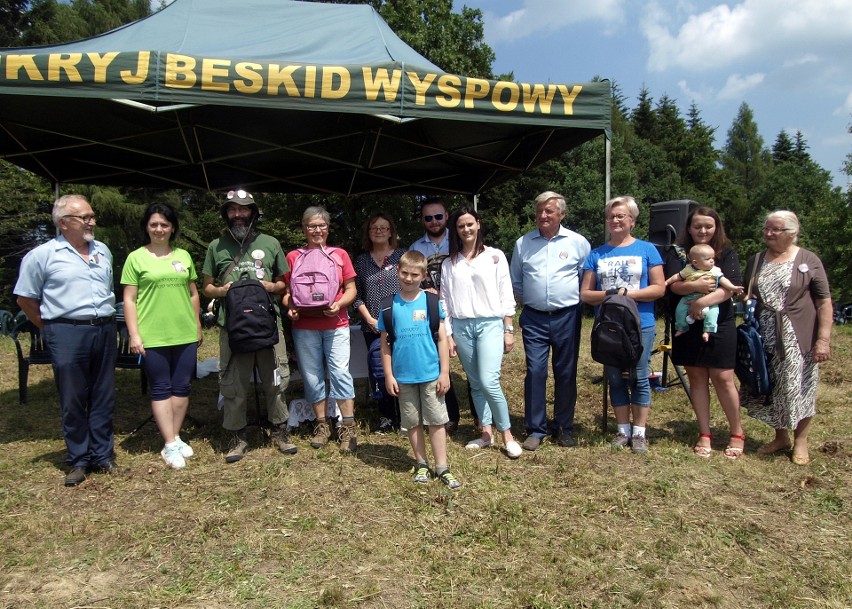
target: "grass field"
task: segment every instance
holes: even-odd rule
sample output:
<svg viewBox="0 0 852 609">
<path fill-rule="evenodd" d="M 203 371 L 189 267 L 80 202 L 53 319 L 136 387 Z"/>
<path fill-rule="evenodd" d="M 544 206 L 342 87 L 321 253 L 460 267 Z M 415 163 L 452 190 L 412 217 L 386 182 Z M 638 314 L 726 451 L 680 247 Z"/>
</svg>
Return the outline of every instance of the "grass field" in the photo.
<svg viewBox="0 0 852 609">
<path fill-rule="evenodd" d="M 182 433 L 197 452 L 184 471 L 168 471 L 158 455 L 162 442 L 153 424 L 130 437 L 127 433 L 149 414 L 149 402 L 139 391 L 138 371 L 119 371 L 115 422 L 117 458 L 131 473 L 117 476 L 95 475 L 75 489 L 63 487 L 65 451 L 52 375 L 44 365 L 32 370 L 28 405 L 19 405 L 14 347 L 10 339 L 0 337 L 0 523 L 0 607 L 179 608 L 272 607 L 573 608 L 648 607 L 671 608 L 852 608 L 852 459 L 851 374 L 852 328 L 834 328 L 831 361 L 823 366 L 809 466 L 794 466 L 787 455 L 760 458 L 754 451 L 773 436 L 771 429 L 745 416 L 747 455 L 734 462 L 723 457 L 727 429 L 717 404 L 713 409 L 714 454 L 706 461 L 691 454 L 698 433 L 686 396 L 680 387 L 655 395 L 650 420 L 650 454 L 613 453 L 600 430 L 601 388 L 588 380 L 601 371 L 589 358 L 584 338 L 576 419 L 579 447 L 567 450 L 546 442 L 539 451 L 512 462 L 496 450 L 468 453 L 463 446 L 475 433 L 467 416 L 450 446 L 450 465 L 466 486 L 453 494 L 437 482 L 418 487 L 410 481 L 411 456 L 406 438 L 367 433 L 378 417 L 359 388 L 360 449 L 356 456 L 342 456 L 334 449 L 312 450 L 305 435 L 297 435 L 298 455 L 283 457 L 254 433 L 251 452 L 239 464 L 225 465 L 221 453 L 227 442 L 215 407 L 217 388 L 214 376 L 195 383 L 190 414 L 197 420 Z M 504 382 L 516 434 L 523 439 L 523 351 L 519 347 L 504 361 Z M 215 357 L 215 334 L 210 333 L 201 353 Z"/>
</svg>

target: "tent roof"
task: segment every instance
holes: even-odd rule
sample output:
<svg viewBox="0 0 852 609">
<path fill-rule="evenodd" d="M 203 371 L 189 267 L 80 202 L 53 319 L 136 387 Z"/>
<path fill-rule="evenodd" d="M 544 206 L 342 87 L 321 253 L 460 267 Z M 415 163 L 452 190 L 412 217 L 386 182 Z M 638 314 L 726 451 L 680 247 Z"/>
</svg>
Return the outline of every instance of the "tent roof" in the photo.
<svg viewBox="0 0 852 609">
<path fill-rule="evenodd" d="M 370 6 L 282 0 L 178 0 L 156 14 L 96 37 L 60 46 L 0 49 L 0 157 L 60 183 L 87 183 L 215 190 L 240 186 L 268 192 L 330 192 L 348 194 L 379 192 L 478 192 L 610 130 L 609 83 L 537 84 L 499 82 L 445 73 L 402 42 Z"/>
</svg>

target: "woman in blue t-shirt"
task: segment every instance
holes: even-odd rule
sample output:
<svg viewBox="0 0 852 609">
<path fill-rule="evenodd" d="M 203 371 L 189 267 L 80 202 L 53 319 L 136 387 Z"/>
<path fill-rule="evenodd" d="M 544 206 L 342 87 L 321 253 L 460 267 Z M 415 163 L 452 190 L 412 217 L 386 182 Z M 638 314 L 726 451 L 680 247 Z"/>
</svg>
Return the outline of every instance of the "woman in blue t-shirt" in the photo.
<svg viewBox="0 0 852 609">
<path fill-rule="evenodd" d="M 654 310 L 654 302 L 664 294 L 665 284 L 662 259 L 655 246 L 632 236 L 631 232 L 639 215 L 639 209 L 633 197 L 621 196 L 610 200 L 605 206 L 605 216 L 610 239 L 607 243 L 591 251 L 584 264 L 584 272 L 581 285 L 581 300 L 585 303 L 598 306 L 608 294 L 619 293 L 635 300 L 641 317 L 643 353 L 633 373 L 625 377 L 620 369 L 612 366 L 605 367 L 613 409 L 615 413 L 618 431 L 612 443 L 617 449 L 631 445 L 634 453 L 647 453 L 646 427 L 651 399 L 649 377 L 649 361 L 656 333 Z M 631 410 L 633 417 L 632 431 L 630 420 Z"/>
</svg>

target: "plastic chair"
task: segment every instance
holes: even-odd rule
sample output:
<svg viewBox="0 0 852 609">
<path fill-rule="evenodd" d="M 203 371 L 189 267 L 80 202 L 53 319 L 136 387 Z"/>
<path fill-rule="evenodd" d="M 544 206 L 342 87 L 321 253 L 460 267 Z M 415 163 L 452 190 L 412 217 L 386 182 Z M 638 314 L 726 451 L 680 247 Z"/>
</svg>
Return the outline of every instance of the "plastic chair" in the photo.
<svg viewBox="0 0 852 609">
<path fill-rule="evenodd" d="M 4 335 L 9 335 L 14 328 L 13 317 L 12 313 L 7 310 L 0 310 L 0 334 Z"/>
<path fill-rule="evenodd" d="M 129 333 L 124 316 L 123 304 L 119 303 L 116 308 L 116 327 L 118 346 L 115 368 L 124 369 L 140 369 L 140 385 L 142 394 L 147 393 L 147 378 L 144 371 L 141 366 L 140 356 L 131 352 L 130 347 Z"/>
<path fill-rule="evenodd" d="M 11 336 L 15 344 L 18 358 L 19 400 L 24 405 L 27 401 L 27 395 L 29 366 L 39 364 L 52 364 L 52 358 L 40 330 L 24 316 L 23 320 L 16 323 L 12 331 Z M 25 356 L 25 345 L 29 346 Z"/>
</svg>

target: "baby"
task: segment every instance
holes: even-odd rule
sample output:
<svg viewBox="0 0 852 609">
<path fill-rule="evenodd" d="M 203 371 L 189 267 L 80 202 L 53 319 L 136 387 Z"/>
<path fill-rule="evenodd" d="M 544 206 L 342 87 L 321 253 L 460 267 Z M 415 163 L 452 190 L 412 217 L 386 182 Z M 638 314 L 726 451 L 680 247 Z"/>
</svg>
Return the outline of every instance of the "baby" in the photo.
<svg viewBox="0 0 852 609">
<path fill-rule="evenodd" d="M 666 287 L 680 281 L 694 281 L 706 276 L 713 277 L 716 281 L 716 287 L 722 287 L 738 294 L 743 293 L 743 287 L 735 285 L 725 277 L 720 269 L 714 265 L 714 257 L 715 253 L 712 247 L 706 244 L 696 244 L 689 250 L 688 255 L 691 261 L 684 269 L 666 280 Z M 675 314 L 675 321 L 676 337 L 688 331 L 689 325 L 695 321 L 688 313 L 690 302 L 702 297 L 704 293 L 692 293 L 682 297 L 677 306 Z M 705 342 L 709 341 L 710 335 L 717 331 L 718 313 L 718 305 L 712 305 L 703 309 L 703 338 Z"/>
</svg>

